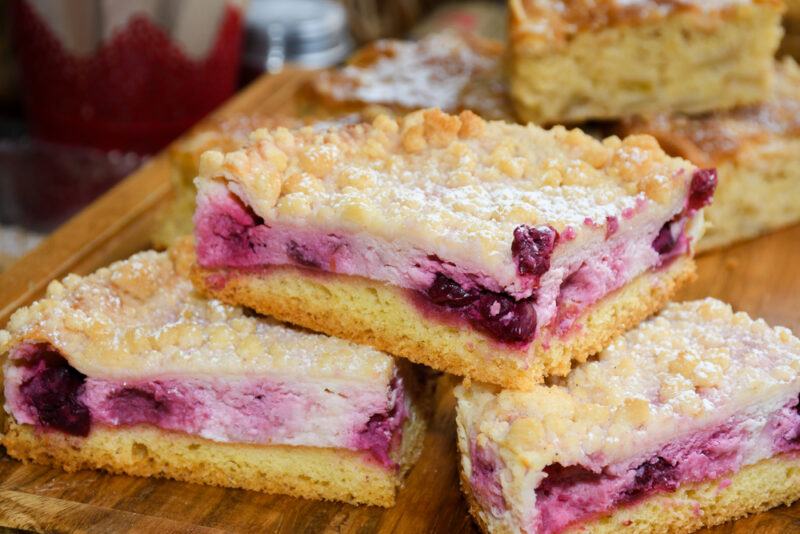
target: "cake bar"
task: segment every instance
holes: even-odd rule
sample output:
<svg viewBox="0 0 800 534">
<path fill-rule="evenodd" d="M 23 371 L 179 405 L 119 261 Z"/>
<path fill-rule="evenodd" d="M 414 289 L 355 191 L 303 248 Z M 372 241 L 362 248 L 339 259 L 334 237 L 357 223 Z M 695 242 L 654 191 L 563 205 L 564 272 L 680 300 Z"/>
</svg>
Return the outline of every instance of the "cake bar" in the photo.
<svg viewBox="0 0 800 534">
<path fill-rule="evenodd" d="M 511 96 L 520 119 L 541 124 L 573 123 L 590 119 L 612 119 L 634 114 L 669 112 L 696 113 L 754 103 L 766 98 L 769 91 L 772 59 L 782 37 L 781 0 L 643 0 L 634 2 L 617 0 L 509 0 L 510 20 L 510 75 Z"/>
<path fill-rule="evenodd" d="M 225 154 L 213 151 L 203 154 L 198 182 L 198 208 L 195 216 L 196 267 L 191 274 L 196 286 L 209 295 L 308 328 L 366 344 L 451 373 L 514 388 L 531 387 L 550 374 L 567 374 L 572 360 L 581 361 L 662 306 L 677 287 L 693 276 L 693 246 L 703 230 L 702 207 L 709 202 L 716 182 L 715 172 L 666 156 L 651 136 L 612 137 L 600 142 L 579 131 L 487 122 L 468 111 L 456 116 L 436 110 L 421 110 L 398 120 L 381 115 L 370 124 L 351 125 L 322 132 L 280 129 L 256 131 L 248 148 Z"/>
<path fill-rule="evenodd" d="M 9 416 L 2 442 L 11 457 L 72 470 L 88 468 L 132 475 L 165 477 L 191 482 L 286 494 L 301 497 L 391 506 L 404 475 L 420 453 L 425 426 L 416 396 L 415 374 L 384 353 L 337 339 L 297 330 L 217 301 L 200 299 L 166 254 L 150 251 L 138 254 L 84 278 L 72 275 L 49 286 L 45 298 L 15 312 L 5 331 L 0 330 L 0 354 L 4 355 L 5 408 Z"/>
<path fill-rule="evenodd" d="M 789 57 L 775 64 L 775 82 L 770 98 L 761 104 L 695 116 L 665 114 L 628 120 L 622 128 L 623 135 L 647 133 L 654 136 L 670 155 L 683 157 L 700 166 L 717 167 L 720 179 L 714 202 L 704 212 L 709 225 L 705 235 L 698 245 L 699 251 L 720 247 L 765 233 L 800 221 L 800 67 Z"/>
<path fill-rule="evenodd" d="M 485 385 L 464 384 L 456 389 L 458 441 L 461 456 L 462 484 L 473 515 L 485 532 L 554 534 L 563 532 L 634 533 L 688 532 L 792 502 L 800 497 L 800 341 L 786 328 L 771 328 L 762 320 L 755 320 L 719 301 L 708 299 L 672 305 L 610 345 L 595 360 L 576 369 L 568 378 L 527 392 L 501 391 Z"/>
</svg>

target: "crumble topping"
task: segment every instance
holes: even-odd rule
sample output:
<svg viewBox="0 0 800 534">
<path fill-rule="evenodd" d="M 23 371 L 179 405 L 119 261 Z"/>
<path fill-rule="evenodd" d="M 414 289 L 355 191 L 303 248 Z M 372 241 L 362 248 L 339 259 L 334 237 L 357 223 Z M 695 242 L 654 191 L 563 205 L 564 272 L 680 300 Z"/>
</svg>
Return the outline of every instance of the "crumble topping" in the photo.
<svg viewBox="0 0 800 534">
<path fill-rule="evenodd" d="M 471 423 L 478 444 L 485 447 L 490 441 L 500 446 L 500 454 L 509 454 L 517 462 L 534 471 L 554 463 L 565 465 L 593 465 L 598 461 L 608 464 L 641 453 L 646 446 L 661 443 L 677 435 L 720 423 L 740 411 L 770 399 L 795 394 L 800 386 L 800 342 L 787 328 L 770 328 L 762 319 L 754 320 L 744 313 L 734 313 L 729 305 L 709 298 L 687 303 L 672 303 L 659 315 L 645 322 L 613 343 L 594 360 L 576 369 L 566 378 L 528 392 L 502 391 L 483 386 L 463 386 L 458 394 L 461 416 Z"/>
<path fill-rule="evenodd" d="M 171 375 L 248 376 L 263 374 L 389 382 L 394 370 L 394 362 L 390 356 L 370 348 L 326 336 L 293 329 L 267 318 L 249 316 L 240 308 L 229 306 L 213 299 L 206 300 L 195 294 L 190 281 L 179 274 L 167 254 L 148 251 L 111 265 L 85 277 L 70 274 L 62 282 L 54 281 L 48 286 L 46 297 L 13 313 L 6 331 L 0 330 L 0 354 L 4 354 L 20 343 L 49 343 L 69 358 L 71 364 L 84 374 L 97 378 L 141 378 L 145 376 L 167 377 Z"/>
<path fill-rule="evenodd" d="M 360 49 L 342 69 L 322 71 L 312 82 L 313 89 L 323 97 L 336 102 L 378 104 L 413 109 L 425 107 L 438 107 L 450 112 L 466 107 L 488 108 L 485 103 L 477 101 L 475 93 L 494 99 L 495 108 L 504 108 L 504 87 L 495 82 L 500 81 L 500 62 L 503 46 L 499 43 L 453 32 L 443 32 L 425 37 L 418 41 L 406 41 L 390 39 L 378 40 Z"/>
<path fill-rule="evenodd" d="M 774 9 L 784 9 L 781 0 L 554 0 L 509 0 L 510 22 L 510 37 L 515 49 L 538 53 L 566 44 L 579 33 L 599 31 L 605 28 L 627 24 L 640 24 L 659 20 L 677 13 L 690 12 L 703 16 L 703 23 L 712 28 L 716 21 L 710 15 L 724 16 L 727 12 L 745 7 L 768 6 Z"/>
<path fill-rule="evenodd" d="M 268 116 L 257 114 L 239 114 L 205 123 L 193 128 L 189 135 L 182 138 L 169 149 L 173 158 L 185 159 L 196 168 L 199 164 L 199 158 L 204 151 L 212 149 L 227 151 L 235 150 L 247 144 L 251 132 L 256 129 L 266 127 L 273 128 L 281 126 L 288 127 L 302 127 L 305 122 L 295 117 Z"/>
<path fill-rule="evenodd" d="M 232 151 L 247 145 L 252 132 L 260 128 L 298 128 L 310 126 L 319 132 L 336 125 L 350 124 L 362 121 L 362 117 L 371 117 L 378 114 L 376 110 L 366 109 L 362 112 L 348 114 L 328 120 L 316 120 L 309 124 L 309 119 L 303 119 L 293 116 L 253 114 L 238 114 L 206 122 L 194 128 L 189 135 L 183 137 L 170 147 L 170 156 L 184 166 L 187 172 L 198 167 L 201 154 L 208 150 Z"/>
<path fill-rule="evenodd" d="M 490 268 L 501 268 L 510 261 L 513 232 L 520 225 L 550 225 L 561 233 L 569 226 L 582 229 L 588 219 L 601 222 L 645 206 L 665 212 L 683 203 L 695 168 L 683 160 L 667 157 L 651 136 L 610 137 L 601 142 L 579 131 L 557 127 L 546 131 L 534 125 L 524 126 L 485 121 L 469 111 L 453 116 L 434 109 L 421 110 L 398 120 L 379 115 L 371 124 L 350 125 L 316 133 L 308 128 L 295 131 L 282 128 L 254 132 L 250 147 L 225 154 L 215 150 L 203 154 L 198 183 L 201 197 L 224 194 L 223 184 L 263 219 L 350 233 L 366 232 L 391 241 L 409 242 L 454 261 L 478 259 Z"/>
<path fill-rule="evenodd" d="M 788 56 L 775 64 L 774 84 L 771 97 L 761 104 L 694 116 L 660 114 L 654 117 L 633 119 L 622 127 L 628 133 L 645 133 L 653 135 L 669 150 L 701 166 L 713 166 L 735 156 L 749 145 L 765 144 L 779 138 L 800 136 L 800 66 Z"/>
</svg>

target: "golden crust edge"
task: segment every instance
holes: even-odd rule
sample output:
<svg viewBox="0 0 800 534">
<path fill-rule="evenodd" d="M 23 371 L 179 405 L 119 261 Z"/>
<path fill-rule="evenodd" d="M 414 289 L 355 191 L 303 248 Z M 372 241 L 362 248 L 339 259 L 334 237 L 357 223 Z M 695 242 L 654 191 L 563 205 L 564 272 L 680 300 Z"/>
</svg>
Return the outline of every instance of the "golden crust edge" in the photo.
<svg viewBox="0 0 800 534">
<path fill-rule="evenodd" d="M 573 362 L 582 362 L 608 345 L 611 341 L 663 307 L 679 288 L 696 278 L 694 260 L 684 256 L 663 271 L 644 273 L 622 288 L 604 298 L 577 321 L 576 329 L 600 333 L 574 346 L 558 341 L 545 348 L 537 341 L 526 352 L 506 349 L 486 336 L 472 330 L 464 332 L 460 327 L 426 321 L 400 289 L 358 277 L 326 273 L 297 275 L 299 269 L 271 268 L 256 275 L 231 274 L 223 289 L 212 289 L 205 280 L 210 275 L 228 273 L 224 270 L 206 270 L 194 263 L 190 277 L 201 292 L 228 303 L 250 307 L 257 311 L 300 326 L 367 345 L 443 371 L 512 389 L 529 389 L 541 383 L 547 375 L 565 376 L 571 369 Z M 285 278 L 287 274 L 307 290 L 316 286 L 316 291 L 330 294 L 334 285 L 338 285 L 353 293 L 360 293 L 360 299 L 370 292 L 375 300 L 386 302 L 408 322 L 413 322 L 424 334 L 410 340 L 396 329 L 387 337 L 385 332 L 379 333 L 367 322 L 365 313 L 353 313 L 347 318 L 363 324 L 355 328 L 342 325 L 341 313 L 331 314 L 331 307 L 322 306 L 310 311 L 310 303 L 288 294 L 283 280 L 270 284 L 270 280 Z M 444 338 L 456 347 L 448 351 L 432 349 L 431 344 L 445 345 Z M 604 330 L 592 324 L 599 322 L 612 322 L 613 326 Z M 178 254 L 194 254 L 187 244 Z M 530 364 L 527 368 L 521 365 L 526 357 Z M 485 356 L 476 363 L 475 356 Z M 644 292 L 649 293 L 648 298 L 642 298 Z M 180 263 L 188 262 L 185 256 Z"/>
<path fill-rule="evenodd" d="M 424 407 L 411 406 L 412 413 L 404 427 L 398 471 L 388 470 L 370 461 L 366 453 L 342 449 L 301 446 L 222 443 L 182 433 L 167 431 L 144 425 L 124 428 L 96 427 L 87 438 L 73 437 L 57 431 L 37 430 L 32 425 L 16 423 L 11 416 L 6 416 L 5 431 L 0 441 L 10 456 L 22 462 L 51 466 L 70 472 L 86 469 L 102 470 L 113 474 L 171 479 L 184 482 L 286 495 L 293 497 L 389 507 L 394 506 L 397 492 L 421 454 L 427 426 Z M 321 465 L 335 466 L 328 477 L 316 481 L 311 479 L 304 467 L 309 460 L 318 472 Z M 296 473 L 280 473 L 275 464 L 296 463 Z M 174 460 L 177 451 L 182 451 L 188 460 L 182 462 Z M 245 469 L 235 463 L 237 455 L 246 459 Z M 343 466 L 349 466 L 346 480 L 335 478 L 344 472 Z M 231 464 L 238 467 L 238 474 L 231 470 Z M 116 443 L 116 449 L 106 448 Z M 245 473 L 248 464 L 251 472 Z"/>
<path fill-rule="evenodd" d="M 622 531 L 635 533 L 686 533 L 718 525 L 772 509 L 778 506 L 790 504 L 800 498 L 800 457 L 784 454 L 769 458 L 743 468 L 732 477 L 723 477 L 709 481 L 684 485 L 673 492 L 656 494 L 634 505 L 622 507 L 599 519 L 580 524 L 564 532 L 571 533 L 613 534 Z M 657 523 L 664 527 L 660 530 L 654 530 L 653 507 L 661 509 L 672 503 L 677 503 L 685 508 L 689 507 L 689 502 L 696 502 L 688 495 L 713 491 L 717 496 L 721 493 L 735 491 L 749 477 L 757 475 L 761 471 L 769 471 L 774 476 L 770 481 L 763 483 L 764 488 L 784 481 L 788 491 L 771 496 L 766 501 L 753 505 L 751 500 L 738 502 L 739 506 L 735 511 L 720 510 L 720 499 L 705 499 L 704 504 L 692 505 L 692 512 L 679 515 L 692 521 L 685 525 L 665 524 L 656 518 Z M 460 484 L 471 514 L 476 523 L 484 533 L 490 532 L 461 466 L 459 466 Z M 505 525 L 500 525 L 492 534 L 512 534 L 512 530 Z M 718 488 L 723 480 L 730 480 L 730 484 L 722 489 Z M 787 470 L 793 479 L 793 483 L 788 483 Z M 698 509 L 703 513 L 697 514 L 693 512 Z"/>
</svg>

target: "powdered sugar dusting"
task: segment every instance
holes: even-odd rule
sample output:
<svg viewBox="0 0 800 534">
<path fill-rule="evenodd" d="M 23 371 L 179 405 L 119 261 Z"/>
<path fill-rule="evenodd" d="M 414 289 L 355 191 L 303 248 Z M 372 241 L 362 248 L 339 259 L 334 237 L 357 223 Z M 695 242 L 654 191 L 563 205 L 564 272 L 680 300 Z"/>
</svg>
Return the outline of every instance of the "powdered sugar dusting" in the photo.
<svg viewBox="0 0 800 534">
<path fill-rule="evenodd" d="M 461 92 L 475 76 L 498 69 L 500 56 L 496 51 L 477 46 L 455 33 L 444 32 L 425 37 L 419 41 L 379 40 L 360 51 L 351 63 L 338 71 L 325 71 L 313 82 L 317 91 L 335 101 L 395 105 L 411 109 L 426 107 L 437 107 L 451 112 L 458 109 Z"/>
</svg>

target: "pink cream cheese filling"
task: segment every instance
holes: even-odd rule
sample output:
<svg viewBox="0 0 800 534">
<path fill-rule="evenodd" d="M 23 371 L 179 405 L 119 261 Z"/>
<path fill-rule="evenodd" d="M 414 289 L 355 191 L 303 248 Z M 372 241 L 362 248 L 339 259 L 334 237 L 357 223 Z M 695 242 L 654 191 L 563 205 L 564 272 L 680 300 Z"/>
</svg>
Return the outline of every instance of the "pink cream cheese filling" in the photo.
<svg viewBox="0 0 800 534">
<path fill-rule="evenodd" d="M 387 468 L 397 467 L 391 456 L 401 439 L 402 427 L 409 414 L 402 378 L 396 375 L 386 388 L 342 382 L 300 381 L 277 377 L 251 378 L 149 378 L 133 381 L 100 379 L 87 377 L 71 366 L 59 352 L 48 344 L 23 344 L 12 350 L 6 373 L 5 391 L 7 406 L 17 422 L 87 437 L 95 425 L 118 427 L 145 424 L 221 442 L 344 448 L 357 451 L 367 451 L 375 461 Z"/>
<path fill-rule="evenodd" d="M 530 227 L 522 224 L 515 229 L 509 259 L 514 265 L 514 276 L 510 279 L 461 266 L 424 251 L 381 242 L 368 236 L 318 231 L 265 222 L 223 186 L 199 198 L 195 220 L 198 263 L 203 267 L 240 269 L 246 271 L 273 266 L 284 266 L 363 277 L 388 283 L 408 290 L 410 300 L 429 316 L 447 322 L 465 323 L 479 329 L 498 341 L 524 347 L 544 331 L 547 336 L 566 336 L 583 311 L 644 272 L 663 267 L 691 250 L 687 228 L 696 211 L 709 202 L 716 183 L 714 171 L 696 171 L 685 206 L 679 206 L 672 219 L 665 222 L 642 214 L 644 200 L 621 214 L 626 223 L 611 215 L 600 225 L 590 220 L 583 223 L 590 228 L 605 226 L 600 241 L 568 254 L 553 254 L 557 247 L 574 239 L 576 230 L 569 226 L 562 236 L 550 226 Z M 230 273 L 210 275 L 208 282 L 212 287 L 224 286 Z"/>
<path fill-rule="evenodd" d="M 674 491 L 683 484 L 719 480 L 722 488 L 729 484 L 728 477 L 743 467 L 775 455 L 800 452 L 800 414 L 797 396 L 772 413 L 751 418 L 735 417 L 721 425 L 666 444 L 655 452 L 620 463 L 603 466 L 600 460 L 592 466 L 551 464 L 544 469 L 546 476 L 535 489 L 536 499 L 535 510 L 525 531 L 533 533 L 554 534 L 611 512 L 618 507 L 635 503 L 656 493 Z M 471 485 L 480 505 L 498 517 L 507 511 L 500 480 L 503 464 L 492 451 L 477 447 L 473 440 L 471 444 Z"/>
</svg>

